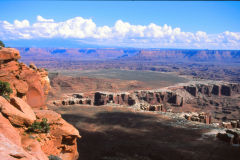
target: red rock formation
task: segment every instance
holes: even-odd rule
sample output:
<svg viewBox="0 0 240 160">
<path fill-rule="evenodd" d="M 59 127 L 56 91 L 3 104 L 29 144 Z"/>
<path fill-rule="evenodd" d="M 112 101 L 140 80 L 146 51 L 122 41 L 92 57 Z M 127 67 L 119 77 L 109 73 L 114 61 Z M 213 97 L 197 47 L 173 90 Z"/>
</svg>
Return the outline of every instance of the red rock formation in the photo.
<svg viewBox="0 0 240 160">
<path fill-rule="evenodd" d="M 17 61 L 20 57 L 19 52 L 14 49 L 9 49 L 3 48 L 0 52 L 0 80 L 3 81 L 9 82 L 13 90 L 10 101 L 0 96 L 0 159 L 10 159 L 39 160 L 48 160 L 48 156 L 52 155 L 57 156 L 64 160 L 75 160 L 78 158 L 77 145 L 76 141 L 80 136 L 78 130 L 61 118 L 62 116 L 50 110 L 37 110 L 44 108 L 46 96 L 50 87 L 49 84 L 48 73 L 43 69 L 38 69 L 33 64 L 29 67 L 24 64 Z M 48 120 L 50 127 L 49 133 L 44 133 L 32 132 L 30 135 L 27 128 L 32 125 L 34 121 L 41 121 L 44 117 Z M 36 109 L 34 113 L 32 107 Z"/>
<path fill-rule="evenodd" d="M 13 96 L 17 96 L 27 101 L 30 106 L 36 108 L 44 107 L 45 105 L 46 95 L 47 95 L 50 88 L 49 80 L 48 77 L 48 73 L 43 69 L 39 69 L 32 67 L 31 68 L 24 64 L 17 61 L 20 57 L 19 53 L 16 49 L 8 48 L 4 48 L 0 50 L 0 80 L 9 82 L 13 91 L 12 97 Z"/>
<path fill-rule="evenodd" d="M 197 114 L 199 113 L 191 113 L 185 114 L 185 115 L 184 117 L 188 120 L 200 122 L 208 124 L 209 124 L 213 123 L 211 121 L 211 115 L 203 112 L 201 113 Z"/>
<path fill-rule="evenodd" d="M 47 118 L 51 128 L 50 131 L 50 135 L 41 135 L 41 139 L 45 140 L 41 142 L 41 147 L 44 152 L 48 155 L 56 155 L 63 159 L 68 160 L 76 159 L 78 158 L 78 154 L 76 146 L 77 144 L 76 140 L 81 137 L 80 136 L 78 130 L 61 118 L 61 115 L 53 111 L 49 110 L 35 110 L 36 115 L 38 119 Z"/>
<path fill-rule="evenodd" d="M 196 95 L 197 97 L 197 87 L 195 86 L 184 86 L 184 90 L 185 88 L 191 95 L 195 97 Z"/>
<path fill-rule="evenodd" d="M 235 144 L 239 145 L 240 143 L 240 132 L 236 130 L 229 129 L 224 133 L 218 133 L 217 136 L 218 139 L 226 142 L 231 144 Z"/>
<path fill-rule="evenodd" d="M 150 105 L 145 109 L 143 110 L 149 110 L 149 107 L 156 105 L 160 105 L 168 103 L 174 106 L 182 106 L 183 104 L 183 97 L 180 96 L 175 93 L 168 91 L 170 92 L 162 91 L 157 92 L 153 91 L 136 91 L 133 93 L 107 93 L 109 92 L 104 93 L 100 92 L 96 92 L 94 98 L 94 105 L 106 105 L 107 103 L 111 103 L 130 106 L 137 104 L 137 101 L 141 101 L 138 103 L 146 103 Z M 154 111 L 155 110 L 163 110 L 163 108 L 160 109 L 155 107 Z"/>
<path fill-rule="evenodd" d="M 21 145 L 21 139 L 19 131 L 12 126 L 8 119 L 3 116 L 1 112 L 0 115 L 0 134 L 4 135 L 7 138 L 15 144 L 19 146 Z"/>
<path fill-rule="evenodd" d="M 13 48 L 4 48 L 0 49 L 0 62 L 16 60 L 20 59 L 20 56 L 19 51 Z"/>
<path fill-rule="evenodd" d="M 30 112 L 27 106 L 27 104 L 24 104 L 24 106 L 20 106 L 22 107 L 18 109 L 18 108 L 10 104 L 6 99 L 1 96 L 0 97 L 0 109 L 2 113 L 3 114 L 7 117 L 12 124 L 19 126 L 23 126 L 27 125 L 27 126 L 31 125 L 36 119 L 36 118 L 35 114 L 34 116 L 28 113 Z M 26 109 L 22 110 L 19 109 L 23 108 L 26 107 Z"/>
<path fill-rule="evenodd" d="M 127 105 L 131 106 L 135 104 L 136 103 L 134 99 L 127 93 L 116 93 L 118 94 L 112 93 L 108 93 L 96 92 L 94 96 L 94 105 L 106 105 L 108 103 L 113 103 L 123 105 Z"/>
</svg>

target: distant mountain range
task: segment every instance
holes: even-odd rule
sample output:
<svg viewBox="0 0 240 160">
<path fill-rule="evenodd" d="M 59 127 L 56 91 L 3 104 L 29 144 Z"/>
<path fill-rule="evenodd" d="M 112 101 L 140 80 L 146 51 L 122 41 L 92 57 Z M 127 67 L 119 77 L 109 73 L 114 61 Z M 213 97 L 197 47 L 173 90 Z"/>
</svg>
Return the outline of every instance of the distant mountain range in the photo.
<svg viewBox="0 0 240 160">
<path fill-rule="evenodd" d="M 240 50 L 210 50 L 176 49 L 145 49 L 123 48 L 17 48 L 19 49 L 23 59 L 26 58 L 33 58 L 50 59 L 48 58 L 71 60 L 124 60 L 155 61 L 205 61 L 209 62 L 214 61 L 229 62 L 240 62 Z"/>
</svg>

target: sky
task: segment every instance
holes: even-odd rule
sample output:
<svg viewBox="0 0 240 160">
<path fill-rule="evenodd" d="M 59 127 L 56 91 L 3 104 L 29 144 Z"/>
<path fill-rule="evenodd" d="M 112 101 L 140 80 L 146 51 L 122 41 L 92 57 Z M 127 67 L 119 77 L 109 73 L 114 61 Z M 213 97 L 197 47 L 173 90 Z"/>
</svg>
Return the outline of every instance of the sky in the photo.
<svg viewBox="0 0 240 160">
<path fill-rule="evenodd" d="M 183 1 L 170 2 L 152 1 L 58 1 L 13 1 L 1 0 L 0 3 L 1 8 L 0 13 L 0 40 L 4 41 L 7 45 L 17 47 L 86 47 L 90 46 L 105 47 L 126 47 L 149 48 L 178 48 L 201 49 L 240 49 L 240 2 L 213 2 L 199 1 L 195 2 Z"/>
</svg>

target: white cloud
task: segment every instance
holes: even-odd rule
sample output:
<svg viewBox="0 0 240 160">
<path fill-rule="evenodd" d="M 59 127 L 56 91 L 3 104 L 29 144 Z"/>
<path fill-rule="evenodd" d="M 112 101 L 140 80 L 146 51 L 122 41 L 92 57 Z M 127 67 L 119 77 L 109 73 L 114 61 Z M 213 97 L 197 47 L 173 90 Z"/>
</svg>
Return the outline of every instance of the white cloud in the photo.
<svg viewBox="0 0 240 160">
<path fill-rule="evenodd" d="M 169 47 L 180 48 L 197 48 L 220 49 L 240 49 L 240 32 L 233 32 L 227 31 L 217 34 L 208 34 L 203 31 L 198 31 L 195 33 L 182 31 L 180 28 L 173 28 L 166 24 L 161 26 L 151 23 L 148 25 L 133 25 L 128 22 L 125 22 L 121 20 L 117 20 L 113 26 L 97 26 L 92 19 L 85 19 L 81 17 L 77 17 L 60 22 L 57 22 L 52 19 L 46 19 L 39 15 L 36 22 L 31 25 L 28 20 L 15 20 L 13 24 L 6 21 L 0 21 L 0 39 L 4 40 L 15 39 L 25 39 L 48 38 L 74 38 L 82 42 L 108 46 L 115 46 L 146 47 L 162 48 L 164 47 L 171 48 Z"/>
<path fill-rule="evenodd" d="M 39 15 L 37 17 L 37 21 L 40 22 L 54 22 L 54 20 L 52 19 L 46 19 Z"/>
<path fill-rule="evenodd" d="M 17 28 L 25 28 L 30 26 L 28 25 L 30 25 L 28 20 L 26 20 L 20 21 L 16 20 L 15 19 L 14 24 L 16 27 Z"/>
</svg>

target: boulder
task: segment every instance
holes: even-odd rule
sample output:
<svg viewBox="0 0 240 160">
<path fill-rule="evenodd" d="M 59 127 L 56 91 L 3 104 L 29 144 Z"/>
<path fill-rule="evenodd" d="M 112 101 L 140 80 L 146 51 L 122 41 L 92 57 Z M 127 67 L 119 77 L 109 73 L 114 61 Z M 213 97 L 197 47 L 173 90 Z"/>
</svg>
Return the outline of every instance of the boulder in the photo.
<svg viewBox="0 0 240 160">
<path fill-rule="evenodd" d="M 0 63 L 7 62 L 5 61 L 17 60 L 21 58 L 20 55 L 19 51 L 13 48 L 4 48 L 0 49 Z"/>
<path fill-rule="evenodd" d="M 31 68 L 35 70 L 37 70 L 37 68 L 35 64 L 34 63 L 30 63 L 29 66 L 29 68 Z"/>
<path fill-rule="evenodd" d="M 224 141 L 228 143 L 230 143 L 234 137 L 234 135 L 232 134 L 222 133 L 218 133 L 217 136 L 218 139 Z"/>
<path fill-rule="evenodd" d="M 240 144 L 240 132 L 232 129 L 229 129 L 225 131 L 227 132 L 225 133 L 230 134 L 234 136 L 232 140 L 232 143 L 235 144 Z"/>
<path fill-rule="evenodd" d="M 8 119 L 6 119 L 0 112 L 0 134 L 4 135 L 7 138 L 12 142 L 17 145 L 20 146 L 21 146 L 21 138 L 19 133 L 17 129 L 14 128 L 11 124 Z"/>
<path fill-rule="evenodd" d="M 18 109 L 29 116 L 32 119 L 36 120 L 36 116 L 32 109 L 25 101 L 20 98 L 16 97 L 12 97 L 14 98 L 11 98 L 10 103 Z"/>
<path fill-rule="evenodd" d="M 29 112 L 27 112 L 25 113 L 12 105 L 4 98 L 0 96 L 0 108 L 3 115 L 8 118 L 11 123 L 18 126 L 24 126 L 24 125 L 28 126 L 32 124 L 36 119 L 37 118 L 31 115 L 28 115 Z M 21 107 L 23 107 L 22 105 Z M 27 108 L 26 110 L 28 110 Z M 25 112 L 25 109 L 24 110 Z"/>
<path fill-rule="evenodd" d="M 49 110 L 35 110 L 36 115 L 39 119 L 46 118 L 50 124 L 50 133 L 49 138 L 45 138 L 45 139 L 46 140 L 41 143 L 41 147 L 44 153 L 48 155 L 55 155 L 61 158 L 67 160 L 71 160 L 76 159 L 78 158 L 77 145 L 77 141 L 76 143 L 77 138 L 81 138 L 80 137 L 78 130 L 73 127 L 73 126 L 62 119 L 61 115 L 53 111 Z"/>
<path fill-rule="evenodd" d="M 238 124 L 237 121 L 231 121 L 231 124 L 232 128 L 237 128 Z"/>
<path fill-rule="evenodd" d="M 28 160 L 39 160 L 25 151 L 22 147 L 16 144 L 12 141 L 9 139 L 4 135 L 0 133 L 0 156 L 2 160 L 15 160 L 19 159 Z"/>
<path fill-rule="evenodd" d="M 232 144 L 240 144 L 240 132 L 237 131 L 232 129 L 227 129 L 225 133 L 218 133 L 217 136 L 218 139 L 226 142 Z"/>
<path fill-rule="evenodd" d="M 26 93 L 28 90 L 28 85 L 25 81 L 21 80 L 15 80 L 13 83 L 14 86 L 17 92 L 17 94 L 20 98 L 21 97 L 26 94 Z"/>
<path fill-rule="evenodd" d="M 232 127 L 231 122 L 222 122 L 222 126 L 225 128 L 231 129 Z"/>
</svg>

